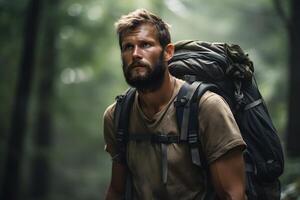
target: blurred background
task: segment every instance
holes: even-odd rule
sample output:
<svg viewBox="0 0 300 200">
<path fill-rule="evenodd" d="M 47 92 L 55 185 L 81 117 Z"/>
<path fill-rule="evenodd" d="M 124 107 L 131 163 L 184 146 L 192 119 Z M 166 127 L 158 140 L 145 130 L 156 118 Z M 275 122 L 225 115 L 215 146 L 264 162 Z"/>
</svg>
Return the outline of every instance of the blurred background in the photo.
<svg viewBox="0 0 300 200">
<path fill-rule="evenodd" d="M 159 15 L 171 25 L 172 40 L 195 39 L 212 42 L 223 42 L 239 44 L 254 62 L 257 81 L 268 107 L 285 149 L 286 161 L 285 174 L 281 177 L 283 192 L 283 199 L 300 199 L 299 191 L 300 175 L 300 129 L 299 125 L 300 101 L 300 0 L 254 0 L 250 1 L 230 0 L 196 0 L 31 0 L 0 0 L 0 190 L 0 200 L 13 200 L 17 199 L 30 200 L 102 200 L 110 178 L 111 159 L 104 149 L 102 126 L 102 116 L 106 107 L 113 102 L 116 95 L 122 93 L 127 87 L 122 74 L 118 43 L 113 24 L 122 15 L 139 8 L 145 8 Z"/>
</svg>

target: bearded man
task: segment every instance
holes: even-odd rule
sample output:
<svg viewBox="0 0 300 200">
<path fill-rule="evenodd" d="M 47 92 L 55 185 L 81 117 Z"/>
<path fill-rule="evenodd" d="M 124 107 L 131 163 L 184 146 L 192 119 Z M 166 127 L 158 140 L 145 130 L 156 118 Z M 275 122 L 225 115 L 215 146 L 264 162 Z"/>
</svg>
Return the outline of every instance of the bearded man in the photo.
<svg viewBox="0 0 300 200">
<path fill-rule="evenodd" d="M 173 143 L 167 145 L 167 158 L 168 174 L 162 171 L 162 152 L 161 145 L 152 143 L 148 141 L 129 141 L 126 145 L 126 158 L 124 162 L 119 153 L 114 121 L 116 102 L 109 106 L 104 113 L 104 128 L 105 150 L 112 156 L 112 172 L 111 181 L 105 199 L 124 199 L 127 187 L 126 183 L 129 176 L 131 180 L 130 185 L 132 192 L 130 199 L 148 200 L 161 199 L 165 200 L 170 199 L 207 199 L 212 188 L 214 192 L 213 199 L 231 199 L 240 200 L 245 199 L 245 180 L 243 154 L 245 143 L 242 138 L 240 132 L 228 105 L 222 97 L 208 90 L 201 98 L 199 102 L 199 115 L 198 119 L 201 145 L 208 167 L 208 172 L 192 163 L 189 149 L 187 144 Z M 184 81 L 173 77 L 168 70 L 168 61 L 172 58 L 174 51 L 174 46 L 171 41 L 168 25 L 159 17 L 142 8 L 120 18 L 116 25 L 119 41 L 123 66 L 123 72 L 127 83 L 137 91 L 129 114 L 129 134 L 140 133 L 178 136 L 180 132 L 176 123 L 176 118 L 174 102 Z"/>
</svg>

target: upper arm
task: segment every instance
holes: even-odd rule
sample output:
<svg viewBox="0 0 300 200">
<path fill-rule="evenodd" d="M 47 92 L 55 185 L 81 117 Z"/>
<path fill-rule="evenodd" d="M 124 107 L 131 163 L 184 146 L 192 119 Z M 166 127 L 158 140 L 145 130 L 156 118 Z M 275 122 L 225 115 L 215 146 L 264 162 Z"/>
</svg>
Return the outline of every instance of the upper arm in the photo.
<svg viewBox="0 0 300 200">
<path fill-rule="evenodd" d="M 213 185 L 220 199 L 244 199 L 245 191 L 245 170 L 243 156 L 243 151 L 246 146 L 234 117 L 226 101 L 220 96 L 211 92 L 206 92 L 200 100 L 200 110 L 199 114 L 200 134 L 201 143 L 208 163 Z"/>
<path fill-rule="evenodd" d="M 110 154 L 112 158 L 111 179 L 108 190 L 106 195 L 106 199 L 108 200 L 113 199 L 120 199 L 124 195 L 127 169 L 126 165 L 119 162 L 118 157 L 117 144 L 115 135 L 114 130 L 113 116 L 115 105 L 115 103 L 107 108 L 103 116 L 103 130 L 105 145 L 105 150 Z"/>
<path fill-rule="evenodd" d="M 113 158 L 117 153 L 117 143 L 114 128 L 114 116 L 115 104 L 111 104 L 105 111 L 103 117 L 103 133 L 105 144 L 105 149 Z"/>
<path fill-rule="evenodd" d="M 242 148 L 236 147 L 225 154 L 213 162 L 209 166 L 211 177 L 212 183 L 219 198 L 222 199 L 236 199 L 240 200 L 245 199 L 245 169 L 243 157 Z"/>
<path fill-rule="evenodd" d="M 117 162 L 112 162 L 112 163 L 111 181 L 106 195 L 106 200 L 114 199 L 122 199 L 125 193 L 125 189 L 127 172 L 126 166 Z"/>
</svg>

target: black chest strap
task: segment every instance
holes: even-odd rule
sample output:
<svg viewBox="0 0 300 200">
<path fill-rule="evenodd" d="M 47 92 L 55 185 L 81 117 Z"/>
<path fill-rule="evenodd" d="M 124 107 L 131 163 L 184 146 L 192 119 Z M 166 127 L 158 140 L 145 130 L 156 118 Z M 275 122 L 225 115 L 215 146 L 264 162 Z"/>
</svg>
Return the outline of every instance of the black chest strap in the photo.
<svg viewBox="0 0 300 200">
<path fill-rule="evenodd" d="M 168 165 L 167 161 L 168 161 L 167 149 L 168 149 L 167 145 L 173 143 L 180 143 L 185 142 L 187 141 L 182 141 L 180 140 L 180 136 L 176 135 L 166 135 L 162 134 L 146 133 L 137 133 L 139 134 L 130 133 L 128 139 L 130 140 L 128 141 L 143 142 L 149 142 L 153 143 L 158 144 L 161 146 L 161 166 L 162 180 L 164 184 L 167 184 L 168 169 Z"/>
<path fill-rule="evenodd" d="M 192 84 L 184 83 L 177 96 L 177 99 L 174 104 L 176 111 L 177 124 L 180 132 L 180 136 L 174 135 L 163 135 L 147 133 L 140 134 L 128 133 L 129 127 L 129 122 L 132 105 L 133 104 L 136 90 L 131 88 L 123 95 L 118 96 L 115 111 L 115 122 L 118 151 L 122 162 L 127 165 L 126 157 L 127 145 L 128 141 L 134 141 L 138 142 L 145 141 L 150 141 L 153 143 L 157 143 L 161 145 L 162 161 L 161 159 L 162 175 L 162 179 L 163 183 L 167 183 L 168 166 L 167 165 L 167 145 L 171 143 L 188 143 L 193 164 L 201 167 L 206 168 L 206 163 L 205 158 L 203 155 L 201 144 L 199 138 L 198 115 L 199 100 L 204 93 L 208 90 L 215 88 L 215 85 L 198 82 L 193 82 Z"/>
</svg>

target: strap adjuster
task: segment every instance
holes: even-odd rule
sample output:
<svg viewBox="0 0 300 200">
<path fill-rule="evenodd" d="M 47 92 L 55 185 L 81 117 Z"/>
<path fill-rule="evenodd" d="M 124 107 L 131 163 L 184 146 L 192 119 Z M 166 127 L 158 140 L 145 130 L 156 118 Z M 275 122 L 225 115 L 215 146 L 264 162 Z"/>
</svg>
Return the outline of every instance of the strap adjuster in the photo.
<svg viewBox="0 0 300 200">
<path fill-rule="evenodd" d="M 122 94 L 117 96 L 116 95 L 115 100 L 118 102 L 124 101 L 123 100 L 125 97 L 126 96 Z"/>
<path fill-rule="evenodd" d="M 176 142 L 179 142 L 179 138 L 178 136 L 164 135 L 153 135 L 152 138 L 152 142 L 157 143 L 161 143 L 168 144 Z"/>
<path fill-rule="evenodd" d="M 188 135 L 188 142 L 189 144 L 193 144 L 198 142 L 198 138 L 197 131 L 190 131 Z"/>
<path fill-rule="evenodd" d="M 185 96 L 181 97 L 183 98 L 178 99 L 175 101 L 174 102 L 174 106 L 177 107 L 183 106 L 186 105 L 187 101 L 188 103 L 188 98 Z"/>
<path fill-rule="evenodd" d="M 117 130 L 117 132 L 116 137 L 117 141 L 122 142 L 123 142 L 123 141 L 125 134 L 124 130 L 122 129 L 121 129 Z"/>
</svg>

